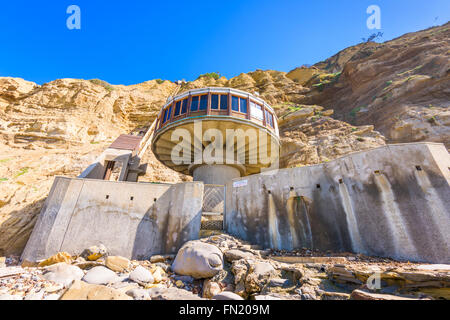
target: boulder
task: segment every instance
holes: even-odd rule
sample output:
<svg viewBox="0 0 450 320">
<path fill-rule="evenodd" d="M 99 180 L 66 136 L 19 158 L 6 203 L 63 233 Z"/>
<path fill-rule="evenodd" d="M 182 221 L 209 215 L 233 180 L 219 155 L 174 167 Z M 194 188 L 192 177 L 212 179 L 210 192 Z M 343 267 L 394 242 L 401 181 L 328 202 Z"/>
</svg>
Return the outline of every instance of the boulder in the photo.
<svg viewBox="0 0 450 320">
<path fill-rule="evenodd" d="M 217 300 L 244 300 L 242 297 L 232 292 L 226 291 L 224 291 L 212 297 L 212 299 Z"/>
<path fill-rule="evenodd" d="M 225 259 L 230 262 L 241 259 L 251 259 L 256 257 L 252 254 L 252 253 L 235 249 L 231 249 L 231 250 L 226 251 L 224 255 L 225 255 Z"/>
<path fill-rule="evenodd" d="M 202 297 L 205 298 L 210 299 L 214 296 L 218 294 L 222 291 L 220 285 L 216 282 L 209 280 L 205 280 L 203 283 L 203 288 Z"/>
<path fill-rule="evenodd" d="M 98 285 L 86 283 L 82 281 L 76 280 L 72 285 L 61 297 L 60 300 L 132 300 L 132 298 L 116 289 L 110 288 L 102 285 Z"/>
<path fill-rule="evenodd" d="M 261 301 L 268 300 L 281 300 L 283 299 L 274 296 L 268 295 L 256 295 L 252 298 L 255 300 L 259 300 Z"/>
<path fill-rule="evenodd" d="M 81 253 L 81 257 L 82 257 L 87 260 L 91 261 L 95 261 L 102 257 L 107 255 L 107 248 L 102 244 L 101 244 L 97 246 L 93 246 L 86 249 Z"/>
<path fill-rule="evenodd" d="M 151 300 L 150 294 L 149 294 L 148 290 L 137 288 L 133 288 L 135 289 L 128 290 L 126 293 L 127 295 L 131 297 L 135 300 Z"/>
<path fill-rule="evenodd" d="M 107 268 L 103 266 L 98 266 L 89 270 L 82 279 L 84 281 L 90 284 L 105 284 L 119 282 L 120 278 L 116 275 L 116 273 Z"/>
<path fill-rule="evenodd" d="M 123 272 L 127 271 L 130 267 L 130 260 L 124 257 L 118 256 L 108 256 L 105 261 L 106 266 L 110 269 L 116 272 Z"/>
<path fill-rule="evenodd" d="M 131 280 L 137 283 L 142 284 L 152 283 L 154 282 L 154 278 L 151 272 L 147 269 L 141 266 L 138 266 L 131 272 L 129 276 L 130 280 Z"/>
<path fill-rule="evenodd" d="M 221 251 L 216 246 L 196 240 L 185 243 L 179 251 L 172 265 L 172 270 L 179 275 L 189 275 L 197 279 L 213 277 L 215 275 L 221 270 L 223 269 L 223 256 Z"/>
<path fill-rule="evenodd" d="M 192 293 L 192 292 L 174 287 L 166 288 L 160 288 L 156 287 L 154 288 L 148 289 L 148 291 L 152 300 L 203 300 L 199 296 Z"/>
<path fill-rule="evenodd" d="M 397 296 L 393 295 L 385 294 L 370 293 L 362 290 L 356 289 L 351 293 L 350 298 L 352 300 L 414 300 L 416 299 L 405 297 Z"/>
<path fill-rule="evenodd" d="M 70 265 L 66 263 L 62 262 L 60 263 L 54 264 L 45 268 L 43 276 L 46 280 L 55 282 L 64 286 L 67 287 L 75 280 L 79 280 L 83 278 L 84 273 L 81 269 L 76 266 Z"/>
<path fill-rule="evenodd" d="M 72 262 L 72 258 L 71 255 L 65 252 L 60 252 L 56 254 L 43 261 L 41 261 L 38 265 L 39 267 L 43 267 L 52 265 L 58 263 L 64 262 L 69 264 Z"/>
</svg>

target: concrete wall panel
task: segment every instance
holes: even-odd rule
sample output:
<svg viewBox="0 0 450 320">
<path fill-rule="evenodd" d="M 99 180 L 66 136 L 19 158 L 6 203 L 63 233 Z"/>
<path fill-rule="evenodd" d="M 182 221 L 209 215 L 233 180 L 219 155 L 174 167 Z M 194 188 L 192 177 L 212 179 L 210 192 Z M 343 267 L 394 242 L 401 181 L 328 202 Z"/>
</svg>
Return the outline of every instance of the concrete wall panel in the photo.
<svg viewBox="0 0 450 320">
<path fill-rule="evenodd" d="M 84 248 L 102 243 L 109 249 L 111 254 L 142 259 L 158 253 L 173 253 L 186 241 L 198 238 L 200 227 L 203 187 L 202 182 L 193 182 L 170 185 L 166 184 L 136 183 L 56 177 L 51 191 L 21 258 L 33 261 L 45 258 L 60 251 L 66 251 L 72 254 L 80 254 Z"/>
<path fill-rule="evenodd" d="M 236 179 L 227 184 L 227 195 L 225 227 L 228 232 L 239 237 L 267 247 L 286 249 L 306 247 L 324 250 L 351 251 L 406 260 L 450 263 L 450 191 L 448 175 L 450 157 L 443 144 L 427 143 L 389 145 L 364 152 L 355 153 L 320 165 L 278 170 L 273 175 L 262 174 Z"/>
</svg>

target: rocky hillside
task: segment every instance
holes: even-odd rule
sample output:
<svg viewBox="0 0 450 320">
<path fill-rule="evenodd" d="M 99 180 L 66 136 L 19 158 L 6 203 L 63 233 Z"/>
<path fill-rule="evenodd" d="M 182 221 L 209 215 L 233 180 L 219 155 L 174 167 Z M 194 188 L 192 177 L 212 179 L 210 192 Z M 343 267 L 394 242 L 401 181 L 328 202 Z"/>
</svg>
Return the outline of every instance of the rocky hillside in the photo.
<svg viewBox="0 0 450 320">
<path fill-rule="evenodd" d="M 100 80 L 60 79 L 41 85 L 18 78 L 0 78 L 0 255 L 19 254 L 26 242 L 55 175 L 77 176 L 120 134 L 138 131 L 149 126 L 169 96 L 186 90 L 208 86 L 227 86 L 258 94 L 273 106 L 279 118 L 282 145 L 280 166 L 285 167 L 313 164 L 331 160 L 350 152 L 365 150 L 384 144 L 386 135 L 388 142 L 433 141 L 449 143 L 448 99 L 449 95 L 449 24 L 406 35 L 385 43 L 366 43 L 347 48 L 330 58 L 311 67 L 300 67 L 288 73 L 270 70 L 258 70 L 229 79 L 211 74 L 201 76 L 196 80 L 179 86 L 171 81 L 153 80 L 130 86 L 112 85 Z M 147 173 L 141 180 L 174 182 L 191 179 L 167 168 L 157 161 L 149 148 L 142 161 L 149 163 Z"/>
<path fill-rule="evenodd" d="M 336 118 L 356 125 L 371 124 L 387 138 L 389 143 L 421 141 L 443 142 L 450 148 L 450 114 L 449 110 L 450 82 L 450 22 L 442 26 L 408 34 L 384 43 L 367 43 L 345 49 L 334 56 L 310 68 L 296 69 L 287 74 L 288 77 L 311 89 L 299 102 L 306 104 L 315 104 L 334 109 Z M 310 77 L 310 69 L 315 71 Z"/>
</svg>

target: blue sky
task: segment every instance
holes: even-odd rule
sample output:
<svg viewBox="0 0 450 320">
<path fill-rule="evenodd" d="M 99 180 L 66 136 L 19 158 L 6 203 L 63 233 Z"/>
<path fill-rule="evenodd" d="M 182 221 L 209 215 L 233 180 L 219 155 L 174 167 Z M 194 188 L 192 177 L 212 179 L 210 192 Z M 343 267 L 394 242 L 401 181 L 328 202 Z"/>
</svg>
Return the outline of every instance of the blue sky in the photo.
<svg viewBox="0 0 450 320">
<path fill-rule="evenodd" d="M 383 41 L 411 32 L 442 24 L 450 20 L 450 0 L 390 0 L 268 1 L 264 0 L 190 1 L 126 1 L 74 0 L 42 1 L 3 1 L 0 5 L 0 76 L 20 77 L 40 84 L 60 78 L 102 79 L 113 84 L 132 84 L 158 78 L 173 80 L 193 80 L 203 73 L 217 71 L 228 78 L 257 69 L 270 69 L 287 71 L 304 64 L 313 64 L 327 58 L 345 48 L 358 43 L 373 32 L 384 32 Z M 381 8 L 381 30 L 369 30 L 366 25 L 367 17 L 366 8 L 373 3 Z M 67 7 L 74 4 L 81 8 L 81 30 L 70 30 L 66 27 Z"/>
</svg>

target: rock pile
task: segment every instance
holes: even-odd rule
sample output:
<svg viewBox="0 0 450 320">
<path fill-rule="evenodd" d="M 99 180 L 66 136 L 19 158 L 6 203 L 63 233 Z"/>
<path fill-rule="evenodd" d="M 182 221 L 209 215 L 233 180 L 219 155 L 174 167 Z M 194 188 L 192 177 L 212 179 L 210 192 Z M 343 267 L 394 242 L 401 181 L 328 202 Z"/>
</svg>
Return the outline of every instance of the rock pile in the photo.
<svg viewBox="0 0 450 320">
<path fill-rule="evenodd" d="M 99 246 L 84 251 L 83 257 L 61 252 L 31 266 L 18 266 L 15 259 L 0 259 L 6 266 L 0 267 L 0 299 L 33 300 L 174 300 L 214 299 L 219 300 L 339 300 L 356 299 L 373 300 L 450 299 L 450 265 L 434 265 L 406 263 L 386 259 L 348 253 L 330 253 L 304 249 L 289 252 L 263 249 L 225 234 L 220 234 L 199 240 L 189 241 L 175 255 L 155 255 L 144 261 L 130 260 L 124 257 L 107 255 L 108 250 Z"/>
</svg>

